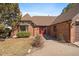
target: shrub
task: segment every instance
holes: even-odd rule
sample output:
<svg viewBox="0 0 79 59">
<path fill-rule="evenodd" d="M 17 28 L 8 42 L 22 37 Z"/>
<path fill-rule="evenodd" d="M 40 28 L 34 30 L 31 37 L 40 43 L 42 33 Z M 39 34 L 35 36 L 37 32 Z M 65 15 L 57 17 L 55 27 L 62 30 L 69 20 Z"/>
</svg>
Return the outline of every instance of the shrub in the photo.
<svg viewBox="0 0 79 59">
<path fill-rule="evenodd" d="M 30 32 L 21 31 L 17 33 L 17 37 L 19 38 L 23 38 L 28 37 L 31 35 Z"/>
<path fill-rule="evenodd" d="M 37 35 L 36 34 L 35 39 L 37 41 L 41 39 L 41 36 Z"/>
<path fill-rule="evenodd" d="M 36 47 L 40 47 L 43 46 L 43 41 L 41 37 L 42 36 L 36 35 L 33 41 L 32 46 Z"/>
<path fill-rule="evenodd" d="M 0 32 L 2 32 L 4 30 L 5 26 L 4 24 L 0 24 Z"/>
<path fill-rule="evenodd" d="M 7 33 L 9 33 L 11 30 L 9 28 L 5 28 L 4 32 Z"/>
</svg>

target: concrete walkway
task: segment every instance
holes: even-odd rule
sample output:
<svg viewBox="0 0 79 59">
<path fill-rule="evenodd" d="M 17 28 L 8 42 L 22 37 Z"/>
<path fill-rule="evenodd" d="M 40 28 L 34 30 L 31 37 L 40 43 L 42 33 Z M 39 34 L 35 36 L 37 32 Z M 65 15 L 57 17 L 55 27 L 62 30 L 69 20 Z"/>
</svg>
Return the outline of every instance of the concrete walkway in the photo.
<svg viewBox="0 0 79 59">
<path fill-rule="evenodd" d="M 66 43 L 60 43 L 56 41 L 52 40 L 45 40 L 44 47 L 30 54 L 27 55 L 30 56 L 72 56 L 73 55 L 74 56 L 79 55 L 79 47 L 77 47 L 73 45 Z"/>
<path fill-rule="evenodd" d="M 78 46 L 79 46 L 79 41 L 74 43 L 72 44 L 74 44 Z"/>
</svg>

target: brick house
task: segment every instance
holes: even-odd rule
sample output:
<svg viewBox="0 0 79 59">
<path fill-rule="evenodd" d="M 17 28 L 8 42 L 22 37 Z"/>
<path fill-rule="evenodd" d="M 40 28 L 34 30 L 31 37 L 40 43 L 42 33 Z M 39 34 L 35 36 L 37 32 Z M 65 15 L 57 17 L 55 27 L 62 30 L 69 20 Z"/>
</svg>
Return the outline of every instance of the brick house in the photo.
<svg viewBox="0 0 79 59">
<path fill-rule="evenodd" d="M 29 31 L 33 37 L 34 36 L 37 34 L 41 34 L 42 35 L 47 34 L 52 37 L 60 40 L 64 40 L 65 42 L 69 42 L 73 43 L 77 41 L 79 41 L 79 30 L 78 32 L 79 28 L 79 25 L 78 27 L 79 23 L 79 4 L 76 3 L 74 8 L 70 8 L 67 12 L 63 13 L 58 16 L 33 16 L 31 17 L 28 13 L 24 16 L 22 18 L 19 22 L 18 27 L 17 25 L 15 29 L 12 33 L 13 35 L 11 36 L 16 35 L 17 32 L 22 31 L 27 31 L 25 32 Z"/>
<path fill-rule="evenodd" d="M 60 39 L 67 41 L 65 42 L 69 42 L 73 43 L 77 41 L 79 41 L 79 30 L 78 32 L 79 28 L 79 4 L 75 4 L 75 7 L 68 10 L 67 12 L 63 13 L 56 18 L 53 22 L 51 26 L 49 26 L 49 30 L 50 28 L 49 32 L 50 36 L 55 37 L 60 40 L 62 40 Z"/>
<path fill-rule="evenodd" d="M 26 31 L 27 33 L 27 31 L 31 33 L 32 36 L 36 36 L 34 35 L 39 34 L 43 35 L 47 33 L 47 28 L 51 25 L 54 20 L 55 20 L 56 16 L 33 16 L 31 17 L 27 12 L 27 14 L 23 16 L 21 20 L 20 20 L 18 25 L 16 27 L 14 31 L 12 31 L 12 36 L 16 36 L 16 33 L 20 31 Z"/>
</svg>

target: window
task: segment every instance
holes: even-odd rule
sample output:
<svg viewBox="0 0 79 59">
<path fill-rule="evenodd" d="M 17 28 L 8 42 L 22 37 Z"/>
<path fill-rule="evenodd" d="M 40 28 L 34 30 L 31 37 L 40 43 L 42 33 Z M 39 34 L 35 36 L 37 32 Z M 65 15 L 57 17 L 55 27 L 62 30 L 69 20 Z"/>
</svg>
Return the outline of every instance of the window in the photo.
<svg viewBox="0 0 79 59">
<path fill-rule="evenodd" d="M 75 24 L 76 26 L 79 25 L 79 21 L 76 21 Z"/>
<path fill-rule="evenodd" d="M 26 25 L 26 31 L 28 31 L 28 25 Z"/>
<path fill-rule="evenodd" d="M 20 28 L 21 31 L 28 31 L 28 26 L 26 25 L 21 25 Z"/>
</svg>

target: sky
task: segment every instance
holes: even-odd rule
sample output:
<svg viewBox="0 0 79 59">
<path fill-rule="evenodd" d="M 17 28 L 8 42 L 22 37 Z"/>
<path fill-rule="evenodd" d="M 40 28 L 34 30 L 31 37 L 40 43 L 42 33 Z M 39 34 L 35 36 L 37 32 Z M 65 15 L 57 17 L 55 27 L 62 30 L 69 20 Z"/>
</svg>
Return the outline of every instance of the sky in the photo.
<svg viewBox="0 0 79 59">
<path fill-rule="evenodd" d="M 19 3 L 19 7 L 21 12 L 22 12 L 22 16 L 23 16 L 27 13 L 28 13 L 32 16 L 49 16 L 47 15 L 52 16 L 56 16 L 60 15 L 63 9 L 64 8 L 69 4 L 67 3 Z"/>
</svg>

